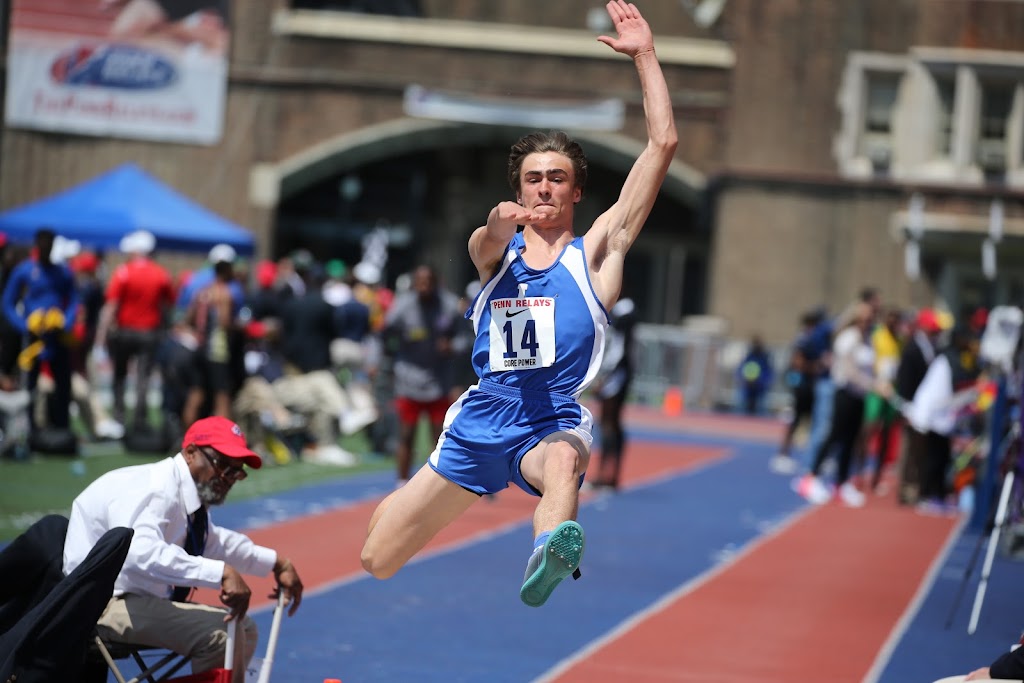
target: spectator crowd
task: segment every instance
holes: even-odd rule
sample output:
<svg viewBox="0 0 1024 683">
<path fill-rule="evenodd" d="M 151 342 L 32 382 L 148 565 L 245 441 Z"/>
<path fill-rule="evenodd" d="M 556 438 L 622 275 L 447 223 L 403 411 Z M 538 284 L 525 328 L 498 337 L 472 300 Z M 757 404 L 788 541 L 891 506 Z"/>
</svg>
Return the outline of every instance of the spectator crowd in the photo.
<svg viewBox="0 0 1024 683">
<path fill-rule="evenodd" d="M 165 453 L 173 448 L 187 426 L 208 415 L 236 420 L 265 461 L 282 465 L 294 459 L 335 466 L 355 465 L 358 457 L 340 446 L 341 437 L 365 431 L 374 452 L 397 456 L 397 480 L 408 479 L 416 423 L 425 414 L 436 432 L 452 397 L 468 381 L 455 361 L 466 363 L 473 331 L 462 315 L 468 302 L 443 288 L 435 271 L 425 264 L 399 279 L 395 291 L 384 287 L 381 268 L 366 260 L 351 267 L 337 258 L 320 263 L 306 250 L 250 264 L 228 244 L 214 245 L 198 270 L 171 273 L 151 232 L 136 231 L 123 237 L 116 256 L 90 251 L 48 229 L 40 229 L 31 248 L 10 244 L 0 235 L 0 276 L 4 313 L 0 322 L 0 451 L 6 457 L 22 458 L 30 451 L 75 454 L 82 440 L 122 440 L 127 451 Z M 109 376 L 109 395 L 98 385 Z"/>
<path fill-rule="evenodd" d="M 164 453 L 173 448 L 187 426 L 208 415 L 236 420 L 265 461 L 282 464 L 295 460 L 338 466 L 353 466 L 359 458 L 341 446 L 342 437 L 365 432 L 372 452 L 395 457 L 397 485 L 409 479 L 414 461 L 417 429 L 424 418 L 435 441 L 450 403 L 476 379 L 471 370 L 472 328 L 462 315 L 480 284 L 471 282 L 462 297 L 448 291 L 426 263 L 397 279 L 395 291 L 384 286 L 380 267 L 365 260 L 351 267 L 337 258 L 320 263 L 307 250 L 249 264 L 227 243 L 214 246 L 199 269 L 174 273 L 162 261 L 154 236 L 144 230 L 125 235 L 113 259 L 41 228 L 30 248 L 11 244 L 0 234 L 0 279 L 4 314 L 0 319 L 0 456 L 22 458 L 30 451 L 75 454 L 81 440 L 122 440 L 127 451 Z M 849 506 L 863 506 L 867 492 L 885 493 L 888 470 L 897 473 L 899 502 L 931 512 L 947 512 L 970 479 L 969 463 L 954 458 L 960 443 L 980 435 L 980 416 L 991 393 L 978 352 L 988 313 L 980 308 L 959 321 L 935 307 L 912 311 L 883 306 L 877 289 L 866 288 L 852 305 L 835 317 L 820 309 L 803 313 L 787 366 L 779 374 L 792 394 L 787 429 L 770 466 L 776 472 L 793 476 L 796 492 L 818 505 L 835 497 Z M 761 340 L 755 337 L 737 370 L 744 412 L 758 413 L 777 373 Z M 793 456 L 794 437 L 803 424 L 808 430 L 805 459 Z"/>
<path fill-rule="evenodd" d="M 836 498 L 851 508 L 865 505 L 867 493 L 884 494 L 889 490 L 887 471 L 896 475 L 898 502 L 932 514 L 955 513 L 961 491 L 971 482 L 973 462 L 953 457 L 964 445 L 982 436 L 984 412 L 992 400 L 992 382 L 986 375 L 979 351 L 988 316 L 987 309 L 974 310 L 959 320 L 937 307 L 910 311 L 883 306 L 877 289 L 865 288 L 855 302 L 835 318 L 820 309 L 803 314 L 784 379 L 792 394 L 790 417 L 777 454 L 771 459 L 770 468 L 783 475 L 802 474 L 793 480 L 795 490 L 813 504 L 822 504 Z M 805 462 L 791 453 L 795 434 L 806 423 L 808 433 Z"/>
</svg>

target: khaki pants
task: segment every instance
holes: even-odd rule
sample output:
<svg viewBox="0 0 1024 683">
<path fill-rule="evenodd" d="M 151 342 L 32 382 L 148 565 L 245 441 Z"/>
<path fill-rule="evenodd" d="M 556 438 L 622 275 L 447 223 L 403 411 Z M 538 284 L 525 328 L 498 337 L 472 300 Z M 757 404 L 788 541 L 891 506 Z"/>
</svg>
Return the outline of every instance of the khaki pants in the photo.
<svg viewBox="0 0 1024 683">
<path fill-rule="evenodd" d="M 97 636 L 106 641 L 163 648 L 191 657 L 192 672 L 198 673 L 223 666 L 225 661 L 225 645 L 227 637 L 227 624 L 224 620 L 225 609 L 192 603 L 180 603 L 150 596 L 126 594 L 111 599 L 97 624 Z M 240 624 L 236 636 L 236 657 L 242 657 L 241 662 L 247 666 L 255 651 L 258 639 L 257 625 L 247 615 Z"/>
<path fill-rule="evenodd" d="M 78 407 L 79 415 L 85 423 L 91 435 L 95 435 L 96 425 L 110 419 L 110 414 L 98 395 L 92 388 L 87 378 L 78 372 L 73 372 L 71 379 L 72 399 Z M 36 424 L 40 426 L 47 426 L 47 418 L 46 403 L 48 395 L 55 391 L 55 383 L 51 377 L 41 374 L 38 380 L 37 387 L 36 401 L 34 407 Z"/>
<path fill-rule="evenodd" d="M 236 395 L 233 404 L 233 412 L 241 418 L 262 413 L 270 413 L 275 423 L 280 429 L 290 424 L 291 414 L 288 409 L 280 400 L 272 385 L 261 376 L 255 375 L 247 378 Z"/>
<path fill-rule="evenodd" d="M 276 380 L 272 386 L 279 399 L 286 407 L 295 412 L 310 416 L 310 428 L 319 444 L 336 444 L 340 432 L 339 419 L 348 408 L 349 403 L 344 391 L 334 374 L 326 369 L 302 374 L 286 375 Z"/>
</svg>

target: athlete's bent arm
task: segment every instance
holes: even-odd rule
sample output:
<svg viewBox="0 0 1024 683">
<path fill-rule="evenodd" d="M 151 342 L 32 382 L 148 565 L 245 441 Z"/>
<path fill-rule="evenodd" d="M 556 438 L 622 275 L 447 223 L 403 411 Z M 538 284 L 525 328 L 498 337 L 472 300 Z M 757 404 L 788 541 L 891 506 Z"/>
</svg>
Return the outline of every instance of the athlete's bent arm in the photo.
<svg viewBox="0 0 1024 683">
<path fill-rule="evenodd" d="M 525 208 L 516 202 L 506 201 L 500 203 L 490 211 L 486 224 L 476 229 L 471 236 L 469 242 L 469 253 L 480 277 L 481 283 L 485 283 L 494 275 L 497 264 L 503 256 L 510 240 L 515 235 L 518 225 L 524 225 L 542 218 L 540 214 Z"/>
</svg>

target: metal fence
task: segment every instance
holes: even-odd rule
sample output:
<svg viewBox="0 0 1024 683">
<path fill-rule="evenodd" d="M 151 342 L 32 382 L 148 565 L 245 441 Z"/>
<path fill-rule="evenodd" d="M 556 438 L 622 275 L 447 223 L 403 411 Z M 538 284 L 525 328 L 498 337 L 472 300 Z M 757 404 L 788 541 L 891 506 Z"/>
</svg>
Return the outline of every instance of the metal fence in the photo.
<svg viewBox="0 0 1024 683">
<path fill-rule="evenodd" d="M 748 341 L 732 339 L 718 332 L 671 325 L 638 324 L 636 329 L 635 344 L 635 373 L 631 391 L 631 400 L 647 405 L 660 406 L 670 388 L 681 391 L 686 407 L 705 410 L 736 410 L 738 403 L 738 390 L 735 371 L 747 351 Z M 784 384 L 784 376 L 789 354 L 788 347 L 768 348 L 773 361 L 775 381 L 765 400 L 766 411 L 776 413 L 786 409 L 790 402 L 790 395 Z"/>
</svg>

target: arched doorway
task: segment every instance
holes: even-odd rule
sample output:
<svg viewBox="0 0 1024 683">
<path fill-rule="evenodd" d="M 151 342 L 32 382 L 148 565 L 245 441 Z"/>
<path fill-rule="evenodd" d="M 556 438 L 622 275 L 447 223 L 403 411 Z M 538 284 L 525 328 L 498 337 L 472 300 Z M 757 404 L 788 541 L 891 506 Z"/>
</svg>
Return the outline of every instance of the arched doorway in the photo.
<svg viewBox="0 0 1024 683">
<path fill-rule="evenodd" d="M 477 277 L 466 251 L 466 239 L 498 201 L 513 197 L 505 179 L 508 149 L 527 130 L 403 119 L 362 130 L 319 145 L 274 166 L 279 187 L 272 254 L 278 257 L 300 247 L 309 249 L 321 259 L 340 258 L 351 266 L 362 257 L 363 241 L 373 230 L 385 231 L 389 237 L 388 284 L 392 286 L 399 275 L 424 262 L 434 265 L 444 276 L 446 285 L 456 292 Z M 709 238 L 697 215 L 704 178 L 682 164 L 674 164 L 656 206 L 628 261 L 623 293 L 636 299 L 642 319 L 652 322 L 677 322 L 682 316 L 704 312 Z M 644 145 L 620 135 L 573 133 L 587 151 L 590 168 L 588 186 L 577 213 L 577 229 L 584 230 L 616 199 L 626 174 Z"/>
</svg>

